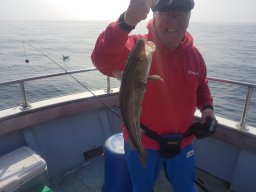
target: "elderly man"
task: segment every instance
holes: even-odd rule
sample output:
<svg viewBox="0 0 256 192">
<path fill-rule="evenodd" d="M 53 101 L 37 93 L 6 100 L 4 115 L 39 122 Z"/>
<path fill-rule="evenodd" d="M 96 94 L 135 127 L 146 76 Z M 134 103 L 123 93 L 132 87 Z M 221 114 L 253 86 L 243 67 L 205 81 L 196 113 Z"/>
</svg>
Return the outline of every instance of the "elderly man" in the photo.
<svg viewBox="0 0 256 192">
<path fill-rule="evenodd" d="M 184 135 L 192 124 L 195 111 L 197 107 L 202 113 L 201 121 L 204 122 L 207 116 L 214 118 L 213 106 L 213 102 L 206 77 L 206 66 L 203 58 L 198 49 L 194 46 L 192 36 L 186 31 L 189 23 L 191 12 L 194 6 L 193 0 L 130 0 L 130 4 L 126 11 L 122 14 L 116 22 L 112 22 L 99 36 L 92 55 L 92 60 L 95 66 L 104 74 L 111 76 L 116 76 L 116 71 L 120 71 L 124 70 L 125 63 L 130 52 L 135 45 L 137 40 L 141 38 L 154 42 L 156 46 L 156 50 L 153 56 L 150 74 L 157 74 L 161 76 L 164 81 L 148 82 L 146 91 L 142 105 L 141 120 L 144 128 L 175 143 L 175 147 L 165 150 L 167 154 L 163 155 L 161 147 L 156 139 L 145 133 L 142 137 L 142 143 L 148 154 L 146 167 L 141 166 L 138 157 L 138 152 L 129 145 L 129 136 L 125 127 L 123 129 L 125 144 L 125 154 L 127 165 L 131 178 L 134 192 L 151 192 L 162 167 L 164 167 L 168 180 L 172 184 L 174 192 L 194 192 L 195 168 L 194 153 L 192 144 L 193 136 L 184 137 Z M 148 34 L 129 35 L 139 22 L 147 17 L 151 7 L 153 14 L 153 18 L 147 24 Z"/>
</svg>

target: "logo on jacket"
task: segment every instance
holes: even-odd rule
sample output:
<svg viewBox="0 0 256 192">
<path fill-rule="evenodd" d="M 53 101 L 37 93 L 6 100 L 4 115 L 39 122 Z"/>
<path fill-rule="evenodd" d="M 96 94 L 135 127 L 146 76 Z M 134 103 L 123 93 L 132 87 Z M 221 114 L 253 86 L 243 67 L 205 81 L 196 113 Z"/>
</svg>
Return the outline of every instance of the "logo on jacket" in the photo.
<svg viewBox="0 0 256 192">
<path fill-rule="evenodd" d="M 186 157 L 187 158 L 188 158 L 194 155 L 194 150 L 191 150 L 187 152 Z"/>
<path fill-rule="evenodd" d="M 195 72 L 195 71 L 188 70 L 188 74 L 191 75 L 195 75 L 195 76 L 199 75 L 199 72 Z"/>
</svg>

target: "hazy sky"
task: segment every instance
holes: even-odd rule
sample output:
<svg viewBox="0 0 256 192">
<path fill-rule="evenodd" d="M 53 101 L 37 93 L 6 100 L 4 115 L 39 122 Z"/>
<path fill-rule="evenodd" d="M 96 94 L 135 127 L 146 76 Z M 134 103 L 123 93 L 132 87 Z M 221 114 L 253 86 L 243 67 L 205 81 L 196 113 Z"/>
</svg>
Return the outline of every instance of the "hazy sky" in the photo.
<svg viewBox="0 0 256 192">
<path fill-rule="evenodd" d="M 129 0 L 57 0 L 0 0 L 0 20 L 115 20 L 124 11 L 125 11 L 129 3 Z M 256 23 L 256 0 L 194 0 L 196 5 L 192 13 L 191 21 L 220 22 L 251 22 Z M 151 17 L 152 13 L 148 16 Z"/>
</svg>

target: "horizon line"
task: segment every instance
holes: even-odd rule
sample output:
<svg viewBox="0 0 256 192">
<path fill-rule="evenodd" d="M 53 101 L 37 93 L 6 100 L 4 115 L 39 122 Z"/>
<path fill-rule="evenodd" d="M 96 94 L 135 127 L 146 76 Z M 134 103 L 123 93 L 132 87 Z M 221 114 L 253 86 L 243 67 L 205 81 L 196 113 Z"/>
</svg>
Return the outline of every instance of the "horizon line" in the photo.
<svg viewBox="0 0 256 192">
<path fill-rule="evenodd" d="M 115 22 L 112 20 L 106 20 L 88 19 L 30 19 L 32 20 L 24 19 L 0 19 L 0 22 Z M 210 21 L 194 20 L 190 20 L 190 23 L 212 23 L 235 24 L 256 24 L 256 22 L 250 21 Z M 145 23 L 149 21 L 147 20 L 145 20 L 140 22 Z"/>
</svg>

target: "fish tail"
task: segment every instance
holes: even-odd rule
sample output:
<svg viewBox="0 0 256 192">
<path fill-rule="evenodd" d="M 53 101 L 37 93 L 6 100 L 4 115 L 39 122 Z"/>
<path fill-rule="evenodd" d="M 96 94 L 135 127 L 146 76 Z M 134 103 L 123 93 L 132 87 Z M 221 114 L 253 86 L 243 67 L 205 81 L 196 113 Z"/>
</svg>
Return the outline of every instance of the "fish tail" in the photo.
<svg viewBox="0 0 256 192">
<path fill-rule="evenodd" d="M 147 157 L 148 155 L 145 149 L 144 151 L 140 152 L 139 155 L 139 160 L 141 164 L 144 169 L 147 167 Z"/>
</svg>

